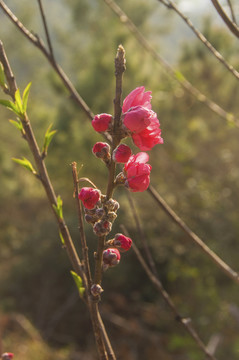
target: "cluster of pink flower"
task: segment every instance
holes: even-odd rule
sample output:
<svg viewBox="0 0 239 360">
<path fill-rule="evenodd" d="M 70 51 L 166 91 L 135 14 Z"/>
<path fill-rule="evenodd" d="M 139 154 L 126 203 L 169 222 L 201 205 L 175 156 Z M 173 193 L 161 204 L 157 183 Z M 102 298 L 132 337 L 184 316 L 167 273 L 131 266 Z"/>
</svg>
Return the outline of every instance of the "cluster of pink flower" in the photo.
<svg viewBox="0 0 239 360">
<path fill-rule="evenodd" d="M 159 121 L 156 114 L 151 108 L 151 91 L 146 92 L 143 86 L 135 89 L 125 98 L 123 104 L 121 121 L 117 136 L 120 136 L 120 141 L 124 138 L 130 136 L 135 144 L 140 150 L 145 151 L 151 150 L 155 145 L 163 143 Z M 140 152 L 133 156 L 130 147 L 124 144 L 120 144 L 111 152 L 110 144 L 103 142 L 97 142 L 92 149 L 94 155 L 103 160 L 108 167 L 113 162 L 124 164 L 123 172 L 120 172 L 115 179 L 115 185 L 125 185 L 131 192 L 143 192 L 148 188 L 150 181 L 150 177 L 151 165 L 147 164 L 149 157 L 147 153 Z M 85 208 L 85 220 L 93 226 L 93 230 L 97 236 L 106 236 L 111 230 L 113 222 L 117 216 L 116 213 L 120 205 L 113 199 L 107 199 L 106 196 L 101 194 L 100 190 L 88 187 L 83 187 L 79 194 L 79 199 L 82 201 Z M 132 240 L 124 235 L 116 233 L 115 238 L 106 242 L 107 247 L 103 253 L 103 265 L 104 269 L 117 265 L 120 260 L 120 251 L 126 251 L 130 249 Z M 93 128 L 98 132 L 109 132 L 113 137 L 113 117 L 109 114 L 103 113 L 95 116 L 92 122 Z"/>
<path fill-rule="evenodd" d="M 157 119 L 157 115 L 151 108 L 151 100 L 152 96 L 150 91 L 145 92 L 145 88 L 143 86 L 135 89 L 125 98 L 122 107 L 121 130 L 122 138 L 129 136 L 131 137 L 135 145 L 142 151 L 150 151 L 155 145 L 163 143 L 159 120 Z M 133 192 L 143 192 L 148 188 L 150 181 L 150 176 L 151 166 L 147 164 L 149 157 L 145 152 L 141 152 L 133 156 L 131 150 L 126 144 L 120 144 L 113 152 L 112 157 L 113 161 L 125 164 L 123 171 L 123 173 L 118 176 L 118 183 L 123 184 Z M 92 122 L 93 128 L 98 132 L 107 132 L 112 133 L 113 127 L 113 119 L 112 115 L 103 113 L 95 116 Z M 93 149 L 93 153 L 98 157 L 109 163 L 111 158 L 110 153 L 110 148 L 107 143 L 99 142 L 94 145 Z"/>
</svg>

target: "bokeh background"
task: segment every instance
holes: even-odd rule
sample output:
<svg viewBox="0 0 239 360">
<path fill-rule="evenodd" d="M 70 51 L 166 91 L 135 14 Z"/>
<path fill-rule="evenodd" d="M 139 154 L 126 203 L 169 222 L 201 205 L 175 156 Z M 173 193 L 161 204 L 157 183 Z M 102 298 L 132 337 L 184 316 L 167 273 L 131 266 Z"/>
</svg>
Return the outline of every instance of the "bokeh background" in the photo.
<svg viewBox="0 0 239 360">
<path fill-rule="evenodd" d="M 160 119 L 164 144 L 155 147 L 150 153 L 152 169 L 151 183 L 174 210 L 205 242 L 235 270 L 239 271 L 239 220 L 238 216 L 239 192 L 239 129 L 218 116 L 184 90 L 138 43 L 125 26 L 104 2 L 99 0 L 47 0 L 44 4 L 56 58 L 94 113 L 113 112 L 114 80 L 114 59 L 118 45 L 122 43 L 126 51 L 127 67 L 124 77 L 123 97 L 136 87 L 144 85 L 153 95 L 152 104 Z M 70 272 L 70 264 L 62 247 L 55 222 L 41 186 L 31 174 L 13 162 L 11 158 L 24 156 L 31 159 L 27 145 L 8 120 L 14 115 L 0 107 L 1 130 L 0 135 L 0 322 L 3 351 L 14 351 L 16 360 L 43 360 L 52 359 L 89 360 L 97 358 L 89 316 L 84 305 L 79 299 Z M 190 317 L 205 343 L 217 343 L 216 356 L 221 359 L 237 360 L 239 355 L 239 298 L 238 285 L 221 272 L 186 236 L 153 201 L 149 193 L 133 194 L 147 241 L 152 251 L 161 280 L 182 315 Z M 29 116 L 39 144 L 43 144 L 44 133 L 51 122 L 58 131 L 50 146 L 46 163 L 57 194 L 61 194 L 64 204 L 64 215 L 77 247 L 79 239 L 70 163 L 74 161 L 83 165 L 81 175 L 92 179 L 103 191 L 106 187 L 106 167 L 91 154 L 92 145 L 102 139 L 94 131 L 84 113 L 74 104 L 55 73 L 41 53 L 28 42 L 0 10 L 0 34 L 21 91 L 32 80 L 32 86 L 29 101 Z M 123 256 L 119 266 L 105 273 L 101 308 L 103 317 L 118 358 L 126 360 L 199 360 L 205 357 L 170 312 L 160 295 L 149 281 L 132 250 Z M 194 36 L 178 16 L 155 0 L 117 0 L 119 4 L 160 55 L 173 67 L 180 70 L 192 84 L 230 113 L 239 114 L 239 89 L 237 80 L 222 66 Z M 179 8 L 188 15 L 211 42 L 235 68 L 239 67 L 238 40 L 230 33 L 215 11 L 210 0 L 193 1 L 178 1 Z M 8 0 L 7 4 L 28 29 L 44 37 L 37 1 L 21 0 Z M 123 222 L 138 247 L 142 248 L 127 197 L 123 188 L 116 191 L 115 196 L 121 205 L 114 228 L 118 233 Z M 97 246 L 90 226 L 85 226 L 91 254 Z M 236 13 L 239 19 L 238 4 L 234 1 Z"/>
</svg>

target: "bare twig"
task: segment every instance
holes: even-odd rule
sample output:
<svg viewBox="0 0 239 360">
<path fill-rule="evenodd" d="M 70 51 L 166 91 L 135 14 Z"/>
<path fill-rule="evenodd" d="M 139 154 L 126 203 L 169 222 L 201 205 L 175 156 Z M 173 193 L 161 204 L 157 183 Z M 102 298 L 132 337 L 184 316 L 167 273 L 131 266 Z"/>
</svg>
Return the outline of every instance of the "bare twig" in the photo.
<svg viewBox="0 0 239 360">
<path fill-rule="evenodd" d="M 142 243 L 144 250 L 145 253 L 151 270 L 154 274 L 156 276 L 158 275 L 154 260 L 150 251 L 148 244 L 146 240 L 146 236 L 141 225 L 141 222 L 138 214 L 132 197 L 129 191 L 127 191 L 127 195 L 132 213 L 135 221 L 136 227 Z"/>
<path fill-rule="evenodd" d="M 193 232 L 184 222 L 170 207 L 166 202 L 153 187 L 151 184 L 148 189 L 149 194 L 150 194 L 157 203 L 170 218 L 183 230 L 194 243 L 200 247 L 203 252 L 209 256 L 220 269 L 224 271 L 224 273 L 234 280 L 238 283 L 239 283 L 239 274 L 233 270 L 232 271 L 231 267 L 227 264 L 216 254 Z"/>
<path fill-rule="evenodd" d="M 193 24 L 190 19 L 183 14 L 173 1 L 169 0 L 157 0 L 160 2 L 164 5 L 171 10 L 172 9 L 179 15 L 190 28 L 199 39 L 209 50 L 224 66 L 229 72 L 233 74 L 236 79 L 239 80 L 239 72 L 233 68 L 233 66 L 228 63 L 224 58 L 213 46 L 206 38 Z"/>
<path fill-rule="evenodd" d="M 216 359 L 213 355 L 209 353 L 205 345 L 200 338 L 193 326 L 190 318 L 186 318 L 181 316 L 171 298 L 163 286 L 159 278 L 154 275 L 146 263 L 140 252 L 135 244 L 136 243 L 132 243 L 132 248 L 136 255 L 141 265 L 144 269 L 148 277 L 155 287 L 161 294 L 167 304 L 172 312 L 176 320 L 180 322 L 194 340 L 198 346 L 204 353 L 207 357 L 207 358 L 212 360 L 216 360 Z M 124 234 L 128 234 L 128 231 L 123 226 L 124 230 Z"/>
<path fill-rule="evenodd" d="M 42 3 L 42 0 L 38 0 L 39 10 L 40 8 L 41 17 L 42 19 L 45 32 L 48 45 L 49 51 L 51 55 L 53 62 L 54 60 L 54 56 L 53 49 L 52 45 L 48 28 L 45 14 Z"/>
<path fill-rule="evenodd" d="M 227 15 L 218 1 L 219 0 L 211 0 L 214 6 L 218 13 L 225 23 L 229 29 L 235 36 L 239 38 L 239 28 L 235 22 L 231 21 L 231 20 Z"/>
<path fill-rule="evenodd" d="M 87 280 L 88 288 L 89 296 L 92 283 L 90 266 L 89 262 L 88 249 L 86 238 L 84 230 L 83 216 L 82 211 L 82 205 L 78 197 L 79 193 L 78 188 L 78 183 L 77 166 L 76 162 L 74 162 L 70 165 L 72 165 L 72 171 L 74 186 L 74 196 L 76 203 L 78 215 L 78 220 L 80 236 L 82 250 L 83 260 L 83 264 L 85 271 Z"/>
<path fill-rule="evenodd" d="M 53 60 L 51 55 L 46 48 L 42 40 L 38 36 L 34 35 L 23 25 L 2 0 L 0 0 L 0 6 L 4 12 L 27 39 L 41 51 L 47 59 L 53 68 L 59 76 L 67 89 L 70 92 L 71 96 L 85 113 L 90 120 L 93 120 L 94 115 L 88 106 L 79 94 L 61 67 Z M 107 138 L 110 140 L 109 135 Z"/>
<path fill-rule="evenodd" d="M 231 1 L 232 0 L 227 0 L 228 5 L 230 9 L 232 21 L 236 24 L 237 24 L 237 23 L 233 7 Z"/>
<path fill-rule="evenodd" d="M 227 121 L 232 121 L 239 128 L 239 121 L 234 115 L 227 112 L 217 104 L 210 99 L 195 87 L 184 77 L 182 73 L 178 71 L 173 68 L 159 55 L 155 49 L 147 40 L 138 29 L 136 26 L 123 10 L 112 0 L 103 0 L 119 18 L 122 23 L 126 26 L 136 39 L 141 46 L 165 69 L 166 73 L 172 77 L 188 92 L 192 95 L 200 102 L 207 106 L 211 110 L 222 118 Z"/>
<path fill-rule="evenodd" d="M 8 88 L 4 88 L 4 92 L 12 97 L 12 99 L 15 99 L 15 93 L 17 89 L 17 86 L 16 81 L 14 75 L 12 71 L 5 52 L 2 41 L 0 39 L 0 60 L 3 66 L 6 78 L 8 84 Z"/>
</svg>

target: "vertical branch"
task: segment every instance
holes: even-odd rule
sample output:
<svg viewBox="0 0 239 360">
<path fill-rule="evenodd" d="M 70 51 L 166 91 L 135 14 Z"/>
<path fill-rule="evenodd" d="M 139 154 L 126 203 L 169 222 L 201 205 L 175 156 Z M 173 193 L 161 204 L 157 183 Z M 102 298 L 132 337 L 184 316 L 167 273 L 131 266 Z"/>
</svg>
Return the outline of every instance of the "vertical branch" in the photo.
<svg viewBox="0 0 239 360">
<path fill-rule="evenodd" d="M 121 109 L 122 86 L 122 82 L 123 74 L 126 68 L 125 63 L 126 63 L 125 56 L 125 51 L 122 45 L 119 45 L 116 56 L 115 61 L 115 68 L 116 86 L 114 102 L 114 119 L 112 139 L 113 140 L 112 151 L 117 147 L 120 142 L 121 138 L 120 130 L 122 107 Z M 115 162 L 111 158 L 111 164 L 109 169 L 109 173 L 107 191 L 107 195 L 108 200 L 112 195 L 114 187 L 115 166 L 116 168 Z"/>
<path fill-rule="evenodd" d="M 119 45 L 116 56 L 115 61 L 116 90 L 115 92 L 114 107 L 114 120 L 112 136 L 113 143 L 111 151 L 115 149 L 120 142 L 121 138 L 120 130 L 121 112 L 122 112 L 121 107 L 122 85 L 122 80 L 123 74 L 126 68 L 125 65 L 125 51 L 122 45 Z M 94 280 L 95 284 L 100 284 L 102 276 L 102 260 L 103 252 L 105 244 L 105 236 L 98 236 L 98 246 L 96 255 L 95 274 Z M 111 198 L 114 188 L 114 182 L 116 165 L 111 156 L 111 161 L 109 169 L 107 189 L 106 195 L 107 199 Z"/>
<path fill-rule="evenodd" d="M 4 70 L 5 75 L 8 83 L 8 88 L 5 88 L 4 91 L 7 94 L 11 96 L 14 101 L 15 99 L 15 93 L 17 89 L 17 86 L 16 81 L 14 75 L 12 71 L 5 52 L 2 41 L 0 39 L 0 62 L 2 63 Z"/>
<path fill-rule="evenodd" d="M 78 193 L 79 195 L 78 187 L 78 183 L 77 166 L 76 162 L 72 162 L 72 171 L 74 186 L 74 195 L 76 203 L 78 215 L 78 220 L 80 235 L 83 259 L 83 264 L 86 275 L 88 287 L 88 291 L 89 293 L 92 284 L 91 273 L 89 261 L 88 250 L 84 228 L 82 210 L 82 206 L 80 200 L 79 202 Z"/>
</svg>

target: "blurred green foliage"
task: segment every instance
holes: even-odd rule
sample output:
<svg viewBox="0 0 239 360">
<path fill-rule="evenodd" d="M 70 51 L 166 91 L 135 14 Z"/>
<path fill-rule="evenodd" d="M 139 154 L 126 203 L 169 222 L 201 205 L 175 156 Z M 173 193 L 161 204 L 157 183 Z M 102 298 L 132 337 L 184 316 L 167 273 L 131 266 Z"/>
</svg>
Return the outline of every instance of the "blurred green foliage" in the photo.
<svg viewBox="0 0 239 360">
<path fill-rule="evenodd" d="M 158 191 L 193 230 L 217 253 L 234 268 L 238 270 L 239 234 L 238 210 L 239 186 L 238 129 L 225 122 L 187 93 L 156 64 L 103 2 L 69 0 L 58 3 L 49 2 L 48 18 L 57 59 L 94 113 L 113 112 L 114 82 L 114 58 L 118 44 L 122 43 L 126 50 L 127 68 L 124 78 L 124 96 L 140 84 L 153 92 L 153 109 L 158 113 L 165 143 L 150 151 L 150 162 L 153 167 L 151 181 Z M 1 107 L 0 158 L 1 179 L 0 196 L 1 205 L 0 228 L 1 251 L 0 256 L 0 308 L 3 313 L 22 313 L 30 320 L 50 345 L 67 347 L 72 346 L 82 355 L 72 355 L 72 359 L 83 358 L 83 352 L 91 351 L 92 360 L 95 356 L 94 343 L 89 318 L 84 305 L 78 298 L 76 289 L 70 273 L 70 265 L 62 248 L 55 222 L 39 182 L 28 172 L 11 161 L 12 157 L 25 157 L 32 161 L 28 148 L 17 130 L 7 120 L 11 114 Z M 80 174 L 91 179 L 105 192 L 107 169 L 91 154 L 92 144 L 102 139 L 93 130 L 85 115 L 73 102 L 55 74 L 40 53 L 17 32 L 0 12 L 0 20 L 4 27 L 3 41 L 21 91 L 32 80 L 28 111 L 39 145 L 43 148 L 45 132 L 51 123 L 57 131 L 49 147 L 46 162 L 56 193 L 62 196 L 64 215 L 78 248 L 77 216 L 74 202 L 70 163 L 74 161 L 83 166 Z M 239 350 L 238 321 L 238 288 L 172 223 L 147 193 L 133 195 L 147 240 L 152 250 L 158 271 L 164 285 L 169 292 L 182 315 L 191 317 L 203 340 L 207 343 L 212 335 L 219 334 L 221 339 L 216 354 L 219 359 L 227 358 L 237 360 Z M 174 319 L 161 297 L 155 290 L 132 252 L 123 255 L 120 266 L 104 273 L 102 312 L 119 359 L 150 359 L 179 360 L 204 358 L 193 342 Z M 191 82 L 230 113 L 238 114 L 238 86 L 235 80 L 196 39 L 183 44 L 177 66 Z M 158 27 L 151 21 L 156 9 L 153 2 L 119 0 L 120 4 L 143 33 L 149 36 L 157 49 L 163 53 L 158 41 Z M 238 68 L 238 45 L 227 31 L 205 18 L 204 33 L 234 66 Z M 115 233 L 120 231 L 120 224 L 124 223 L 136 243 L 141 246 L 124 188 L 119 188 L 114 195 L 121 205 L 114 227 Z M 8 4 L 29 28 L 43 36 L 37 6 L 25 0 L 23 7 L 12 1 Z M 92 254 L 96 247 L 95 238 L 90 227 L 86 225 L 86 232 L 93 265 Z M 117 325 L 113 313 L 125 320 L 122 326 Z M 28 358 L 19 351 L 18 359 Z M 11 351 L 16 352 L 13 340 Z M 170 17 L 162 20 L 165 25 Z M 8 337 L 5 345 L 10 346 Z M 49 353 L 41 359 L 48 359 Z"/>
</svg>

